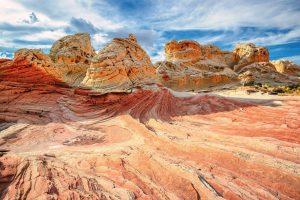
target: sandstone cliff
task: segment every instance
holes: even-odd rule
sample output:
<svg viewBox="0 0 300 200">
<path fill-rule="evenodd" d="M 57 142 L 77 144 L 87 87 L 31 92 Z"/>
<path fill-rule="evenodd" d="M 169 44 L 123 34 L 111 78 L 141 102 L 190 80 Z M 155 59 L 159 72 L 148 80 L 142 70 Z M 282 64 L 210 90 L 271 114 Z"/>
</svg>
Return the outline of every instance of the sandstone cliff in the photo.
<svg viewBox="0 0 300 200">
<path fill-rule="evenodd" d="M 29 83 L 44 84 L 51 84 L 64 83 L 60 75 L 60 72 L 56 70 L 54 64 L 50 58 L 40 50 L 36 49 L 21 49 L 16 51 L 13 60 L 5 60 L 1 63 L 0 76 L 0 80 L 5 81 L 25 82 Z"/>
<path fill-rule="evenodd" d="M 154 68 L 149 57 L 143 49 L 141 48 L 136 39 L 133 35 L 130 35 L 129 38 L 123 38 L 125 39 L 117 38 L 113 39 L 111 43 L 107 45 L 104 49 L 100 50 L 98 54 L 93 58 L 90 66 L 87 71 L 86 75 L 81 85 L 92 88 L 105 93 L 106 92 L 114 91 L 117 92 L 124 92 L 132 90 L 134 87 L 147 85 L 148 84 L 152 84 L 156 82 L 155 68 Z"/>
<path fill-rule="evenodd" d="M 300 66 L 290 61 L 286 60 L 273 60 L 275 61 L 271 61 L 271 62 L 275 67 L 277 71 L 283 74 L 295 76 L 300 76 Z"/>
<path fill-rule="evenodd" d="M 233 53 L 223 52 L 217 47 L 212 45 L 201 45 L 195 41 L 185 40 L 183 41 L 172 41 L 166 44 L 165 49 L 166 61 L 159 62 L 156 64 L 157 70 L 157 74 L 163 84 L 168 87 L 177 90 L 197 90 L 233 82 L 236 81 L 237 75 L 229 68 L 236 62 L 236 58 Z"/>
<path fill-rule="evenodd" d="M 153 199 L 158 200 L 197 199 L 300 199 L 300 170 L 299 163 L 300 141 L 299 136 L 300 96 L 291 96 L 247 95 L 243 87 L 230 91 L 222 91 L 204 94 L 173 91 L 159 84 L 154 87 L 158 77 L 165 86 L 178 90 L 192 90 L 233 82 L 238 75 L 241 80 L 246 82 L 297 83 L 295 75 L 297 70 L 293 64 L 284 62 L 283 67 L 275 62 L 270 63 L 263 53 L 249 57 L 247 51 L 255 52 L 258 47 L 246 45 L 247 52 L 241 49 L 235 53 L 222 51 L 213 45 L 201 45 L 192 41 L 172 42 L 166 45 L 166 60 L 157 64 L 157 76 L 148 56 L 132 35 L 123 39 L 115 39 L 96 55 L 90 44 L 89 36 L 85 34 L 76 34 L 63 38 L 55 43 L 49 56 L 38 50 L 22 49 L 16 52 L 13 60 L 0 59 L 0 199 L 8 200 L 13 199 L 107 199 L 138 200 Z"/>
<path fill-rule="evenodd" d="M 251 43 L 244 43 L 246 44 L 240 43 L 242 44 L 237 44 L 233 52 L 233 53 L 237 55 L 238 59 L 238 61 L 237 65 L 234 66 L 234 70 L 237 71 L 241 70 L 243 67 L 253 63 L 262 62 L 269 62 L 269 52 L 267 48 L 263 47 L 256 46 L 255 44 Z"/>
<path fill-rule="evenodd" d="M 233 67 L 235 72 L 239 74 L 239 78 L 240 82 L 244 85 L 251 85 L 257 83 L 261 84 L 266 83 L 273 85 L 290 85 L 300 83 L 299 79 L 289 76 L 290 75 L 296 75 L 298 70 L 297 66 L 292 64 L 292 63 L 280 61 L 275 61 L 269 62 L 269 53 L 267 48 L 258 46 L 254 44 L 250 43 L 244 44 L 237 44 L 233 52 L 237 56 L 238 60 L 237 64 Z"/>
<path fill-rule="evenodd" d="M 91 39 L 89 33 L 77 33 L 79 34 L 69 35 L 64 37 L 55 42 L 50 50 L 50 54 L 49 55 L 52 60 L 55 64 L 55 68 L 57 68 L 63 80 L 72 86 L 76 86 L 80 84 L 84 78 L 87 70 L 91 62 L 91 61 L 95 54 L 95 51 L 91 44 Z"/>
</svg>

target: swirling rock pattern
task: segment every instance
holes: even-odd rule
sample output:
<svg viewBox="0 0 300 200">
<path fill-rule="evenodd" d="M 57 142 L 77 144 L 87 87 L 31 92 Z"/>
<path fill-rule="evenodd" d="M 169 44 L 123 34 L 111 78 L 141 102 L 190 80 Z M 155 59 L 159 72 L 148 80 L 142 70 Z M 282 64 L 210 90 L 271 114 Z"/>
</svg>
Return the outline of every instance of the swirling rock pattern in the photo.
<svg viewBox="0 0 300 200">
<path fill-rule="evenodd" d="M 175 92 L 160 86 L 153 90 L 137 89 L 129 93 L 109 93 L 103 94 L 87 89 L 73 88 L 44 81 L 39 84 L 35 83 L 36 76 L 41 76 L 43 80 L 56 81 L 53 75 L 25 65 L 15 65 L 9 60 L 0 61 L 0 157 L 0 199 L 215 199 L 300 199 L 300 134 L 300 97 L 268 97 L 257 99 L 253 96 L 239 96 L 212 94 L 202 95 L 184 92 Z M 13 79 L 20 68 L 24 78 Z"/>
</svg>

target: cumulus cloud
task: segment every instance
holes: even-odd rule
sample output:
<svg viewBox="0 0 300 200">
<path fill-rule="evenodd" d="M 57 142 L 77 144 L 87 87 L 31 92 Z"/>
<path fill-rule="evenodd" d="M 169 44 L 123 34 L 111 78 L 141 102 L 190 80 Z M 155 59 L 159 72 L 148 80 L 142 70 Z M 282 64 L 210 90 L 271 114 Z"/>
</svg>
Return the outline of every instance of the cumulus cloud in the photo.
<svg viewBox="0 0 300 200">
<path fill-rule="evenodd" d="M 300 64 L 300 55 L 296 56 L 290 56 L 281 58 L 281 60 L 289 60 L 294 62 L 298 64 Z"/>
</svg>

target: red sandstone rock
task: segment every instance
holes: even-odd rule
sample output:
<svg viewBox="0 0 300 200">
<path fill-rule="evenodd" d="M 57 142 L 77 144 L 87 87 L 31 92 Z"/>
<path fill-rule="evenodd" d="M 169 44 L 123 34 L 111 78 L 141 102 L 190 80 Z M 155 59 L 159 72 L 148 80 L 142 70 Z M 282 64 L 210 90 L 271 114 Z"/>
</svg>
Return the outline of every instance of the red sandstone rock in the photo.
<svg viewBox="0 0 300 200">
<path fill-rule="evenodd" d="M 70 35 L 66 36 L 62 38 L 55 42 L 50 50 L 50 54 L 49 55 L 54 62 L 56 63 L 67 64 L 71 64 L 75 63 L 79 64 L 84 64 L 88 65 L 95 54 L 95 51 L 91 44 L 91 39 L 89 34 L 87 33 L 76 33 L 78 34 Z"/>
<path fill-rule="evenodd" d="M 230 68 L 231 65 L 236 62 L 234 54 L 227 52 L 222 52 L 218 47 L 211 45 L 201 45 L 195 41 L 185 40 L 178 42 L 174 40 L 166 44 L 165 49 L 166 57 L 166 61 L 159 62 L 156 64 L 157 68 L 157 74 L 161 82 L 167 87 L 177 90 L 197 90 L 219 85 L 234 82 L 237 76 Z"/>
<path fill-rule="evenodd" d="M 86 75 L 84 79 L 81 84 L 83 86 L 92 88 L 105 93 L 110 91 L 121 92 L 128 91 L 132 90 L 132 88 L 149 84 L 152 84 L 156 82 L 155 68 L 154 68 L 149 57 L 143 49 L 142 49 L 133 35 L 129 35 L 129 38 L 122 39 L 120 38 L 116 38 L 96 55 L 93 59 L 91 64 L 87 71 Z"/>
<path fill-rule="evenodd" d="M 237 71 L 242 70 L 240 69 L 247 65 L 258 62 L 269 62 L 269 52 L 267 48 L 263 47 L 256 46 L 255 44 L 251 43 L 245 43 L 247 44 L 240 43 L 242 44 L 237 44 L 233 52 L 235 54 L 238 56 L 238 61 L 237 65 L 234 66 L 234 70 Z"/>
<path fill-rule="evenodd" d="M 50 58 L 46 55 L 40 50 L 30 49 L 21 49 L 16 52 L 13 60 L 6 60 L 0 63 L 0 80 L 3 81 L 3 80 L 17 82 L 23 82 L 39 84 L 61 84 L 62 82 L 60 74 L 56 70 Z"/>
<path fill-rule="evenodd" d="M 57 65 L 50 60 L 48 56 L 37 50 L 22 50 L 17 52 L 14 60 L 0 60 L 0 199 L 170 199 L 300 199 L 300 156 L 300 123 L 300 98 L 296 96 L 262 96 L 240 95 L 238 89 L 231 94 L 199 94 L 171 91 L 161 85 L 152 88 L 136 87 L 130 92 L 111 92 L 118 88 L 111 82 L 104 83 L 113 89 L 100 92 L 87 88 L 72 87 L 63 81 L 68 77 L 61 78 Z M 281 76 L 287 77 L 275 71 L 274 66 L 266 62 L 259 62 L 240 68 L 239 75 L 252 76 L 256 79 L 263 78 L 270 79 L 274 71 Z M 117 40 L 110 44 L 133 46 L 138 50 L 132 52 L 126 51 L 124 62 L 129 54 L 133 56 L 132 63 L 137 64 L 136 60 L 143 61 L 138 67 L 143 68 L 145 63 L 152 64 L 143 53 L 139 58 L 139 46 L 135 45 L 136 39 L 131 36 L 127 39 Z M 199 70 L 198 66 L 187 68 L 168 61 L 164 63 L 171 72 L 182 75 Z M 107 50 L 103 50 L 92 64 L 95 69 L 106 70 L 107 61 L 100 61 L 101 55 L 109 55 Z M 207 73 L 217 74 L 228 68 L 201 65 L 201 69 Z M 124 55 L 114 51 L 111 55 L 116 56 Z M 151 80 L 147 71 L 145 80 Z M 189 58 L 181 63 L 191 62 Z M 120 79 L 122 85 L 127 79 Z M 140 83 L 145 83 L 143 78 Z"/>
</svg>

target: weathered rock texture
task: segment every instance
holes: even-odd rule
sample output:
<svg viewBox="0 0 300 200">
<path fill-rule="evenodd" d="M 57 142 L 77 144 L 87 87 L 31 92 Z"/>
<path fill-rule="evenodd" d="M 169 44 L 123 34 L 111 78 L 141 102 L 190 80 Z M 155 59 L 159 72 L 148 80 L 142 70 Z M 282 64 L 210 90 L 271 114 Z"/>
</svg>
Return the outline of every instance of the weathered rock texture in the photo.
<svg viewBox="0 0 300 200">
<path fill-rule="evenodd" d="M 21 49 L 16 51 L 13 60 L 5 60 L 0 62 L 1 66 L 0 73 L 0 80 L 4 80 L 18 82 L 18 81 L 23 82 L 41 84 L 57 84 L 62 83 L 61 77 L 59 73 L 55 68 L 53 63 L 50 58 L 46 55 L 40 50 L 34 49 Z"/>
<path fill-rule="evenodd" d="M 193 64 L 198 63 L 199 67 L 204 66 L 210 65 L 225 66 L 231 66 L 237 62 L 237 57 L 234 53 L 226 51 L 222 51 L 216 46 L 210 44 L 206 45 L 201 45 L 195 41 L 190 40 L 186 40 L 178 41 L 174 40 L 167 43 L 165 47 L 166 60 L 172 62 L 182 62 L 188 64 Z"/>
<path fill-rule="evenodd" d="M 300 76 L 300 66 L 290 61 L 286 60 L 273 60 L 275 61 L 271 61 L 271 62 L 275 67 L 278 72 L 289 75 L 296 76 Z"/>
<path fill-rule="evenodd" d="M 55 42 L 50 50 L 50 54 L 49 55 L 55 64 L 55 66 L 58 70 L 63 80 L 72 86 L 77 86 L 81 83 L 84 78 L 88 68 L 90 65 L 91 61 L 95 54 L 95 51 L 91 44 L 91 39 L 89 33 L 77 33 L 79 34 L 69 35 L 64 37 Z"/>
<path fill-rule="evenodd" d="M 95 53 L 90 42 L 90 36 L 87 34 L 76 34 L 74 35 L 66 36 L 56 42 L 50 50 L 50 57 L 38 49 L 21 49 L 15 52 L 14 59 L 11 61 L 3 63 L 2 74 L 0 71 L 0 76 L 6 76 L 1 78 L 17 80 L 22 79 L 23 82 L 55 84 L 59 83 L 64 83 L 70 86 L 76 86 L 80 84 L 84 78 L 91 59 Z M 5 74 L 5 69 L 14 71 L 10 78 Z"/>
<path fill-rule="evenodd" d="M 160 83 L 161 81 L 165 87 L 171 88 L 175 90 L 184 91 L 205 89 L 213 86 L 217 86 L 222 84 L 231 83 L 236 79 L 236 74 L 230 69 L 225 67 L 213 66 L 206 66 L 201 69 L 190 67 L 186 67 L 185 65 L 181 65 L 166 61 L 156 63 L 157 69 L 157 73 L 160 78 Z"/>
<path fill-rule="evenodd" d="M 67 73 L 67 66 L 85 66 L 84 62 L 61 59 L 65 64 L 54 61 L 40 51 L 24 49 L 17 51 L 13 60 L 0 59 L 0 199 L 8 200 L 13 199 L 98 199 L 151 200 L 204 199 L 300 199 L 300 96 L 243 96 L 235 94 L 197 94 L 185 92 L 175 92 L 161 86 L 150 89 L 142 86 L 153 83 L 155 75 L 150 59 L 137 43 L 135 37 L 131 36 L 127 39 L 116 39 L 93 58 L 83 85 L 88 88 L 77 87 L 73 72 Z M 220 79 L 222 74 L 233 75 L 226 60 L 236 60 L 234 55 L 222 52 L 213 47 L 192 46 L 197 43 L 182 42 L 176 50 L 171 50 L 167 61 L 161 62 L 158 71 L 162 79 L 172 80 L 170 87 L 184 88 L 199 84 L 227 82 Z M 267 62 L 255 62 L 236 71 L 241 75 L 248 76 L 248 81 L 260 79 L 269 80 L 274 72 L 277 76 L 288 77 L 275 70 L 275 66 Z M 133 87 L 137 87 L 130 94 L 126 91 Z M 213 62 L 221 65 L 210 64 Z"/>
<path fill-rule="evenodd" d="M 244 43 L 246 44 L 240 43 L 242 44 L 237 44 L 233 52 L 238 57 L 238 61 L 237 65 L 234 66 L 234 70 L 237 71 L 241 70 L 243 67 L 253 63 L 262 62 L 269 62 L 269 52 L 267 48 L 263 47 L 256 46 L 255 44 L 251 43 Z"/>
<path fill-rule="evenodd" d="M 237 44 L 233 52 L 237 56 L 238 60 L 237 64 L 233 67 L 235 72 L 239 74 L 238 78 L 242 84 L 246 85 L 258 83 L 267 83 L 273 85 L 283 85 L 300 84 L 300 79 L 293 77 L 288 76 L 291 75 L 297 75 L 300 70 L 296 65 L 288 61 L 277 61 L 269 62 L 269 53 L 267 48 L 257 46 L 251 43 L 244 44 Z"/>
<path fill-rule="evenodd" d="M 67 88 L 54 85 L 33 85 L 27 82 L 2 79 L 0 83 L 0 118 L 1 124 L 0 141 L 2 157 L 0 157 L 0 183 L 1 199 L 159 199 L 300 199 L 299 153 L 300 149 L 299 131 L 300 101 L 299 97 L 276 97 L 276 101 L 268 100 L 253 101 L 241 98 L 237 99 L 211 95 L 181 96 L 185 93 L 172 93 L 163 87 L 159 90 L 137 90 L 130 94 L 120 93 L 110 93 L 100 96 L 93 96 L 94 92 L 87 90 Z M 13 71 L 5 70 L 6 77 L 13 75 Z M 11 61 L 4 61 L 0 67 L 1 71 L 6 62 Z"/>
<path fill-rule="evenodd" d="M 201 45 L 194 41 L 184 40 L 179 42 L 175 41 L 168 42 L 165 47 L 166 61 L 159 62 L 156 64 L 157 68 L 157 74 L 161 82 L 166 86 L 176 90 L 197 90 L 213 86 L 234 82 L 236 79 L 236 75 L 230 68 L 236 61 L 235 55 L 229 52 L 222 52 L 218 47 L 211 45 Z"/>
<path fill-rule="evenodd" d="M 249 83 L 249 79 L 250 77 L 250 82 L 255 83 L 268 83 L 274 85 L 287 84 L 300 83 L 299 80 L 291 78 L 288 76 L 284 74 L 277 72 L 275 67 L 272 63 L 266 62 L 261 62 L 257 63 L 253 63 L 245 66 L 240 70 L 236 72 L 239 74 L 239 78 L 243 84 L 245 83 Z"/>
<path fill-rule="evenodd" d="M 86 76 L 81 85 L 91 87 L 98 90 L 98 91 L 105 92 L 113 91 L 118 92 L 128 91 L 132 90 L 132 88 L 149 84 L 152 84 L 156 82 L 156 78 L 155 69 L 151 62 L 150 58 L 137 42 L 136 38 L 132 35 L 129 35 L 129 38 L 116 38 L 96 55 L 93 59 L 91 64 L 87 71 Z"/>
<path fill-rule="evenodd" d="M 64 37 L 55 42 L 50 50 L 50 54 L 49 55 L 54 62 L 60 64 L 75 64 L 73 63 L 89 65 L 91 60 L 95 54 L 95 51 L 91 44 L 91 39 L 89 34 L 87 33 L 77 33 L 79 34 L 69 35 Z"/>
</svg>

